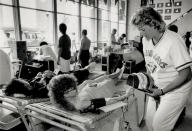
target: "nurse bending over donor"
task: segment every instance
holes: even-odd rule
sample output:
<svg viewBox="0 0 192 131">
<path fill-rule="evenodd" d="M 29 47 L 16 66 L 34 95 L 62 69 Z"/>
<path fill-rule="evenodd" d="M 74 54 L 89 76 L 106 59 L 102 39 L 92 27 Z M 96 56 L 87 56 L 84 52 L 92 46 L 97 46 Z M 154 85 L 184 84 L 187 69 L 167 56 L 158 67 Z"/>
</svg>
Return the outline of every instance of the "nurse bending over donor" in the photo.
<svg viewBox="0 0 192 131">
<path fill-rule="evenodd" d="M 118 97 L 113 97 L 114 93 L 116 92 L 117 88 L 116 86 L 119 79 L 118 78 L 121 74 L 123 70 L 123 68 L 118 70 L 114 73 L 109 75 L 105 75 L 93 80 L 84 81 L 81 85 L 77 87 L 76 78 L 70 74 L 66 74 L 60 75 L 53 77 L 48 86 L 49 93 L 48 94 L 50 98 L 52 104 L 61 109 L 67 110 L 70 111 L 76 111 L 81 110 L 79 111 L 84 111 L 90 107 L 96 108 L 107 105 L 107 104 L 111 104 L 118 101 L 123 100 L 128 96 L 128 89 L 125 94 Z"/>
</svg>

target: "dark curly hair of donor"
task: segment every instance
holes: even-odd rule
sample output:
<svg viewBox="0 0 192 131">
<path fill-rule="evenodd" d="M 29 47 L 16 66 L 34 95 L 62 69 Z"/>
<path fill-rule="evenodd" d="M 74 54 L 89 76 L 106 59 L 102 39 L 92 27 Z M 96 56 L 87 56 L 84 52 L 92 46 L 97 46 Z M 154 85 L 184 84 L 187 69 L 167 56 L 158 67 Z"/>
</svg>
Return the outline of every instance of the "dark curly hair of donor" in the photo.
<svg viewBox="0 0 192 131">
<path fill-rule="evenodd" d="M 73 75 L 67 74 L 61 74 L 63 75 L 58 75 L 52 78 L 50 82 L 49 83 L 48 88 L 51 93 L 53 99 L 52 100 L 54 105 L 60 108 L 62 108 L 66 110 L 72 111 L 76 110 L 75 106 L 71 103 L 69 102 L 65 96 L 68 92 L 73 90 L 77 90 L 77 86 L 76 79 Z"/>
<path fill-rule="evenodd" d="M 135 13 L 132 17 L 131 22 L 131 24 L 137 27 L 141 27 L 147 25 L 151 27 L 155 27 L 153 28 L 156 29 L 160 32 L 164 32 L 166 27 L 166 25 L 161 15 L 155 10 L 151 7 L 144 7 L 142 8 Z"/>
<path fill-rule="evenodd" d="M 6 86 L 4 91 L 5 95 L 10 96 L 12 96 L 16 93 L 23 94 L 27 96 L 31 96 L 32 93 L 31 93 L 33 89 L 31 85 L 25 80 L 21 79 L 12 79 L 7 86 Z"/>
</svg>

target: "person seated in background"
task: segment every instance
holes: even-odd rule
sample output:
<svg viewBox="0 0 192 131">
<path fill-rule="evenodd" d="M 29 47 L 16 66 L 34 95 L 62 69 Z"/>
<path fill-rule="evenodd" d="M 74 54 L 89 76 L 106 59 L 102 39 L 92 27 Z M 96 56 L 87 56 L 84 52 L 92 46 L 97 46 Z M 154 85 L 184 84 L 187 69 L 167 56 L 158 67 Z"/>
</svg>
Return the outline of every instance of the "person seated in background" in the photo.
<svg viewBox="0 0 192 131">
<path fill-rule="evenodd" d="M 111 46 L 112 48 L 116 48 L 116 45 L 120 45 L 119 44 L 116 39 L 116 36 L 115 36 L 117 32 L 117 29 L 113 29 L 111 35 Z"/>
<path fill-rule="evenodd" d="M 48 56 L 52 57 L 51 58 L 54 62 L 54 67 L 56 70 L 57 66 L 57 58 L 55 53 L 51 47 L 49 46 L 47 42 L 43 41 L 40 43 L 40 55 L 43 55 L 44 57 Z"/>
<path fill-rule="evenodd" d="M 125 43 L 126 34 L 122 34 L 118 39 L 118 43 L 121 45 Z"/>
<path fill-rule="evenodd" d="M 11 79 L 12 76 L 11 69 L 12 71 L 11 66 L 11 62 L 9 57 L 4 51 L 0 49 L 0 61 L 1 59 L 0 66 L 0 86 L 2 86 L 9 83 Z"/>
</svg>

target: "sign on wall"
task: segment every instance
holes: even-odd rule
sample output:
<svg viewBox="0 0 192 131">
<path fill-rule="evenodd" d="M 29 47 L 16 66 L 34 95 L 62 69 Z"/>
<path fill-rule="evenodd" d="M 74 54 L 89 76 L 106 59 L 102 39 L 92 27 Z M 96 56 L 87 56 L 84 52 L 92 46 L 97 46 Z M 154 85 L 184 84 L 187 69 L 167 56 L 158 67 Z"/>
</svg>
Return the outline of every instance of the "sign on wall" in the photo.
<svg viewBox="0 0 192 131">
<path fill-rule="evenodd" d="M 160 12 L 158 13 L 163 14 L 163 9 L 158 9 L 157 12 Z"/>
<path fill-rule="evenodd" d="M 157 3 L 157 8 L 162 8 L 164 5 L 164 3 Z"/>
<path fill-rule="evenodd" d="M 171 15 L 166 15 L 165 17 L 164 15 L 164 20 L 171 20 Z"/>
<path fill-rule="evenodd" d="M 165 7 L 171 7 L 172 5 L 172 3 L 168 2 L 169 3 L 165 3 Z"/>
<path fill-rule="evenodd" d="M 177 6 L 182 6 L 182 1 L 178 1 L 174 3 L 174 6 L 179 7 Z"/>
<path fill-rule="evenodd" d="M 175 10 L 174 8 L 174 13 L 181 13 L 181 8 L 176 8 Z"/>
<path fill-rule="evenodd" d="M 158 12 L 163 16 L 164 20 L 171 20 L 171 15 L 177 13 L 181 13 L 182 3 L 182 1 L 178 1 L 173 3 L 172 2 L 168 2 L 162 3 L 164 2 L 158 3 L 156 4 L 156 8 L 157 12 Z"/>
<path fill-rule="evenodd" d="M 172 9 L 165 9 L 165 14 L 168 14 L 172 13 Z"/>
</svg>

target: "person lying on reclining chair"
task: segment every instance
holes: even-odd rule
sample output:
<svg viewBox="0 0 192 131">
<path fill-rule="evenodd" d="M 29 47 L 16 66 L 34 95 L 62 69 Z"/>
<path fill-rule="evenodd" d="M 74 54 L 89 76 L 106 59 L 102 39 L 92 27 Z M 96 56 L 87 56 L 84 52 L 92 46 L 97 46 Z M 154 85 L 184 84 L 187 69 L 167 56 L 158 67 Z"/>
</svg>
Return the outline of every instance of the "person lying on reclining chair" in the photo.
<svg viewBox="0 0 192 131">
<path fill-rule="evenodd" d="M 79 110 L 86 113 L 86 109 L 90 109 L 90 107 L 93 109 L 98 108 L 105 105 L 114 103 L 115 102 L 122 100 L 126 98 L 128 94 L 128 90 L 124 95 L 117 97 L 112 98 L 114 94 L 117 89 L 116 90 L 116 85 L 119 79 L 118 77 L 119 77 L 124 70 L 124 66 L 123 68 L 118 70 L 114 73 L 109 75 L 105 75 L 93 80 L 84 81 L 82 84 L 77 87 L 76 78 L 72 75 L 68 74 L 64 74 L 53 77 L 49 83 L 48 86 L 49 93 L 48 94 L 50 98 L 51 103 L 57 107 L 65 110 L 72 111 L 77 111 Z"/>
<path fill-rule="evenodd" d="M 114 96 L 118 90 L 120 91 L 119 87 L 116 86 L 120 83 L 119 80 L 121 78 L 125 67 L 124 66 L 120 69 L 116 69 L 118 70 L 112 74 L 101 76 L 100 77 L 93 80 L 88 80 L 84 81 L 81 85 L 77 86 L 76 78 L 73 75 L 69 74 L 64 74 L 58 75 L 52 78 L 49 83 L 47 87 L 49 91 L 48 94 L 51 104 L 57 108 L 61 110 L 63 110 L 67 112 L 76 112 L 85 113 L 90 112 L 95 113 L 99 113 L 99 110 L 96 110 L 100 107 L 118 102 L 119 101 L 123 101 L 131 95 L 131 91 L 129 90 L 132 88 L 127 88 L 125 92 L 120 94 L 120 96 Z M 44 124 L 40 121 L 39 120 L 35 120 L 35 127 L 39 130 L 45 130 L 49 128 L 53 128 L 51 127 L 46 124 Z M 114 122 L 118 119 L 116 115 L 113 116 L 116 116 L 115 118 L 113 117 L 110 123 L 111 123 L 109 128 L 113 128 L 114 124 Z M 121 116 L 118 113 L 118 117 Z M 98 127 L 101 128 L 103 127 Z"/>
</svg>

